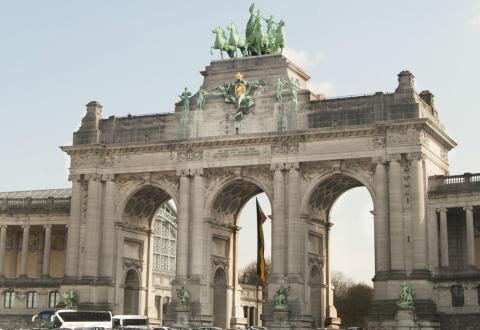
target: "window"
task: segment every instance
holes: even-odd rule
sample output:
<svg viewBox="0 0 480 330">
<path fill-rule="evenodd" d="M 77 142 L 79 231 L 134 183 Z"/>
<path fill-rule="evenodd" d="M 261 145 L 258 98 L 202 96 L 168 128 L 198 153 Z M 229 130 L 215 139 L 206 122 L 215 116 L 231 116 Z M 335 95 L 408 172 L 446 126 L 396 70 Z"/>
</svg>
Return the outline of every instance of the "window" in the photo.
<svg viewBox="0 0 480 330">
<path fill-rule="evenodd" d="M 153 227 L 153 272 L 160 272 L 175 273 L 176 239 L 177 233 L 176 216 L 175 212 L 168 202 L 162 205 L 155 217 Z"/>
<path fill-rule="evenodd" d="M 455 307 L 460 307 L 464 306 L 464 290 L 462 285 L 454 285 L 451 290 L 452 298 L 452 306 Z"/>
<path fill-rule="evenodd" d="M 14 308 L 15 300 L 15 292 L 13 291 L 5 291 L 4 294 L 4 308 Z"/>
<path fill-rule="evenodd" d="M 60 299 L 60 293 L 57 291 L 53 291 L 49 293 L 49 308 L 55 308 Z"/>
<path fill-rule="evenodd" d="M 38 297 L 37 296 L 37 292 L 32 291 L 28 291 L 27 294 L 27 309 L 32 309 L 37 307 L 37 301 Z"/>
</svg>

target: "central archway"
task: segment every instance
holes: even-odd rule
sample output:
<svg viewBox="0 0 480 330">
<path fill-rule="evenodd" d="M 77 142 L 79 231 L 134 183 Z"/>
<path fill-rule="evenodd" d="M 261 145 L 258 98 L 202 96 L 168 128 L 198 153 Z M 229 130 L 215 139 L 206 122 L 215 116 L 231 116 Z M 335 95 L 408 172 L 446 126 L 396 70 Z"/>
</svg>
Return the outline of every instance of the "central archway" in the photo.
<svg viewBox="0 0 480 330">
<path fill-rule="evenodd" d="M 261 182 L 251 178 L 243 177 L 238 177 L 220 184 L 210 204 L 210 216 L 212 223 L 210 229 L 212 237 L 211 244 L 212 273 L 210 279 L 213 300 L 212 314 L 214 318 L 214 325 L 225 328 L 243 327 L 252 322 L 253 315 L 260 315 L 257 310 L 258 304 L 252 301 L 253 307 L 242 302 L 242 289 L 246 291 L 255 298 L 255 284 L 251 287 L 239 282 L 239 275 L 240 271 L 238 255 L 239 247 L 239 233 L 243 230 L 240 225 L 240 215 L 246 203 L 260 193 L 265 192 L 269 201 L 268 190 Z M 252 220 L 254 231 L 249 230 L 249 244 L 256 247 L 257 242 L 256 231 L 256 219 L 255 216 Z M 246 308 L 250 311 L 249 315 L 245 315 Z"/>
</svg>

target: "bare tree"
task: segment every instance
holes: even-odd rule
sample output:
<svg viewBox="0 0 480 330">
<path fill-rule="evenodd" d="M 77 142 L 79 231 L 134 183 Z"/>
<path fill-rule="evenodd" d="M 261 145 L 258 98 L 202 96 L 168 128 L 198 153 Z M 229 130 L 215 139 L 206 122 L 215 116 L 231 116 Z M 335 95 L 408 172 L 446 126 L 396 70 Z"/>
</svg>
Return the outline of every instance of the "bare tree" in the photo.
<svg viewBox="0 0 480 330">
<path fill-rule="evenodd" d="M 252 261 L 240 270 L 239 275 L 239 282 L 245 284 L 257 285 L 258 281 L 257 266 L 257 261 Z M 267 278 L 267 280 L 270 274 L 270 270 L 271 262 L 269 258 L 268 257 L 265 261 L 265 265 Z"/>
</svg>

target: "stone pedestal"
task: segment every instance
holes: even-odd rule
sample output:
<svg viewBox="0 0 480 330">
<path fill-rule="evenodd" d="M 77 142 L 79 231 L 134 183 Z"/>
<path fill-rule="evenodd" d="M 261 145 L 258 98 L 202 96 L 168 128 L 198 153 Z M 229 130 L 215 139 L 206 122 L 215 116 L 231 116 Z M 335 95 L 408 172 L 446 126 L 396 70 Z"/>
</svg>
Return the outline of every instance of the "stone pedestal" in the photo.
<svg viewBox="0 0 480 330">
<path fill-rule="evenodd" d="M 406 307 L 398 305 L 398 309 L 395 317 L 395 321 L 394 330 L 415 330 L 419 329 L 416 322 L 415 321 L 415 308 L 413 307 Z"/>
<path fill-rule="evenodd" d="M 332 317 L 328 319 L 328 324 L 329 324 L 328 328 L 331 329 L 340 329 L 341 323 L 341 319 L 337 317 Z"/>
<path fill-rule="evenodd" d="M 248 326 L 248 322 L 247 318 L 234 318 L 232 317 L 230 322 L 230 326 L 233 328 L 241 328 L 239 329 L 247 328 Z"/>
<path fill-rule="evenodd" d="M 275 308 L 273 311 L 273 320 L 272 325 L 269 329 L 276 330 L 291 330 L 292 328 L 291 324 L 289 322 L 289 312 L 287 308 L 283 307 L 284 308 Z"/>
<path fill-rule="evenodd" d="M 177 307 L 176 310 L 176 322 L 174 325 L 174 326 L 183 327 L 187 327 L 189 326 L 190 318 L 190 309 L 187 307 Z"/>
</svg>

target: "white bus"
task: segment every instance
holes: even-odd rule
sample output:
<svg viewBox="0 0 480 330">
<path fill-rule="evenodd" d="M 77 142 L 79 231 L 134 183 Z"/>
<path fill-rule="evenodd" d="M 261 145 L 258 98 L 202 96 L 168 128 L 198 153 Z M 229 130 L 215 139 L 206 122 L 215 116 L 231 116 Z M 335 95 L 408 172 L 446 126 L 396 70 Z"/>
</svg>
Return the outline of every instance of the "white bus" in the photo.
<svg viewBox="0 0 480 330">
<path fill-rule="evenodd" d="M 107 311 L 81 311 L 75 310 L 57 310 L 55 314 L 51 316 L 51 320 L 53 324 L 53 328 L 64 329 L 78 329 L 87 328 L 91 329 L 100 330 L 112 329 L 112 317 L 111 312 Z"/>
<path fill-rule="evenodd" d="M 112 317 L 112 325 L 113 329 L 126 329 L 130 328 L 141 329 L 148 329 L 148 318 L 144 316 L 136 315 L 116 315 Z"/>
</svg>

